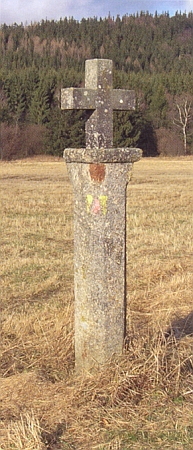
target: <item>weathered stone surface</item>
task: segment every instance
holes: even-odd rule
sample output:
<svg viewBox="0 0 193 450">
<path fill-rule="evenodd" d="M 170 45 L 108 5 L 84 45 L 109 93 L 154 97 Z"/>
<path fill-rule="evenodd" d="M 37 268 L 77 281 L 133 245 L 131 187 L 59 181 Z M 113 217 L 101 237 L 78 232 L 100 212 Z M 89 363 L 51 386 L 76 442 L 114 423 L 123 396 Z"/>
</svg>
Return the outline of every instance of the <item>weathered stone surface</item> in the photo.
<svg viewBox="0 0 193 450">
<path fill-rule="evenodd" d="M 99 165 L 99 174 L 102 169 L 102 178 L 93 178 L 91 168 L 94 164 L 85 164 L 79 163 L 73 164 L 67 163 L 74 189 L 74 261 L 75 305 L 75 344 L 76 366 L 78 370 L 81 368 L 88 369 L 97 364 L 105 363 L 114 353 L 121 354 L 124 340 L 125 330 L 125 249 L 126 242 L 125 237 L 125 216 L 126 188 L 128 180 L 128 173 L 133 165 L 129 163 L 123 164 L 109 164 Z"/>
<path fill-rule="evenodd" d="M 137 161 L 141 158 L 142 154 L 141 149 L 135 148 L 106 148 L 108 149 L 103 148 L 99 150 L 97 149 L 90 149 L 80 148 L 78 149 L 65 149 L 64 153 L 64 157 L 67 162 L 71 162 L 94 163 L 129 163 L 127 162 L 133 163 Z"/>
<path fill-rule="evenodd" d="M 122 110 L 135 109 L 134 91 L 116 90 L 112 89 L 112 60 L 90 60 L 86 62 L 85 88 L 71 88 L 62 90 L 62 109 L 88 109 L 93 110 L 86 124 L 86 149 L 65 149 L 64 155 L 71 178 L 74 190 L 74 262 L 75 318 L 75 362 L 77 371 L 84 369 L 88 370 L 106 362 L 114 353 L 121 354 L 123 345 L 125 332 L 125 274 L 126 266 L 125 262 L 126 230 L 126 189 L 132 167 L 132 163 L 139 160 L 142 153 L 140 149 L 126 148 L 112 148 L 113 142 L 113 109 Z"/>
</svg>

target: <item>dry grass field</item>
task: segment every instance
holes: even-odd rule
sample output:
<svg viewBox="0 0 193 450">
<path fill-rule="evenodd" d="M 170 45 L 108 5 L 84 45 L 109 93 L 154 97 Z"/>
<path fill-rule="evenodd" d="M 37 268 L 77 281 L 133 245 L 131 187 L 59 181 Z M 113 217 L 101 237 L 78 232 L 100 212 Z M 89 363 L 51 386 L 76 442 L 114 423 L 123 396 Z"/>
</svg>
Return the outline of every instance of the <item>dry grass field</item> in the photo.
<svg viewBox="0 0 193 450">
<path fill-rule="evenodd" d="M 144 159 L 134 165 L 132 180 L 128 187 L 127 230 L 127 339 L 125 353 L 112 359 L 99 373 L 74 375 L 73 319 L 73 210 L 72 189 L 67 173 L 65 163 L 60 159 L 42 158 L 0 163 L 1 230 L 0 305 L 0 450 L 31 450 L 75 450 L 178 449 L 193 449 L 193 337 L 184 335 L 181 340 L 164 339 L 164 333 L 175 317 L 184 317 L 193 310 L 193 157 L 173 159 Z"/>
</svg>

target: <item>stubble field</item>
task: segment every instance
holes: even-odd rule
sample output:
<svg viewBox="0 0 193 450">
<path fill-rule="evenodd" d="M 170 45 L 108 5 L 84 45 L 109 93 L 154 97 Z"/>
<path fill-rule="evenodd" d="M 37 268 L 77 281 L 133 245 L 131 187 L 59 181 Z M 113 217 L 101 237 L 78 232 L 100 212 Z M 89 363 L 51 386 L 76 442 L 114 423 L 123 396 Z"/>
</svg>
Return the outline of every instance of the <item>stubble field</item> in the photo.
<svg viewBox="0 0 193 450">
<path fill-rule="evenodd" d="M 42 158 L 0 163 L 1 233 L 0 308 L 0 449 L 29 450 L 74 450 L 179 449 L 193 449 L 193 336 L 184 336 L 178 341 L 171 339 L 165 340 L 164 333 L 175 317 L 184 317 L 193 310 L 193 158 L 159 159 L 143 159 L 134 165 L 132 179 L 128 187 L 127 216 L 127 336 L 125 353 L 111 360 L 99 373 L 78 375 L 74 374 L 73 309 L 73 195 L 65 164 L 62 159 Z"/>
</svg>

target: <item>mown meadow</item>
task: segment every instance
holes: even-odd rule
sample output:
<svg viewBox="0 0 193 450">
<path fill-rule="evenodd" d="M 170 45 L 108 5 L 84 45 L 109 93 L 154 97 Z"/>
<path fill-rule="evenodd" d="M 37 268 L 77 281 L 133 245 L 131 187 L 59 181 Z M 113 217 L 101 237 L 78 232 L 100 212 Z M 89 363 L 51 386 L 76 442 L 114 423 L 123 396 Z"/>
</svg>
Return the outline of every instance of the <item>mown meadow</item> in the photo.
<svg viewBox="0 0 193 450">
<path fill-rule="evenodd" d="M 127 333 L 124 354 L 115 356 L 97 373 L 74 374 L 73 287 L 73 192 L 64 161 L 60 158 L 43 156 L 8 162 L 0 162 L 1 253 L 0 284 L 0 450 L 75 450 L 178 449 L 193 449 L 193 337 L 187 334 L 177 341 L 174 336 L 166 339 L 165 332 L 175 319 L 187 316 L 193 309 L 193 157 L 165 158 L 144 158 L 134 166 L 127 194 Z"/>
</svg>

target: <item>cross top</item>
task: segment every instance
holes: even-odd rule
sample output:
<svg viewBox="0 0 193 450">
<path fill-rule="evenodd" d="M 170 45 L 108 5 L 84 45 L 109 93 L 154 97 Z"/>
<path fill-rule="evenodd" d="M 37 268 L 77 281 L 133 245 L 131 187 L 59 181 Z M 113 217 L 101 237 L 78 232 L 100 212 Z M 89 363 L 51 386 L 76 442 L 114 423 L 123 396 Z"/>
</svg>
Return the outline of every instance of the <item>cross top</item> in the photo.
<svg viewBox="0 0 193 450">
<path fill-rule="evenodd" d="M 85 88 L 69 88 L 61 90 L 61 109 L 78 109 L 91 110 L 92 112 L 86 123 L 85 129 L 86 135 L 86 149 L 107 149 L 113 147 L 113 110 L 135 110 L 135 95 L 134 91 L 119 89 L 113 89 L 112 84 L 112 61 L 103 59 L 92 59 L 85 62 Z"/>
</svg>

